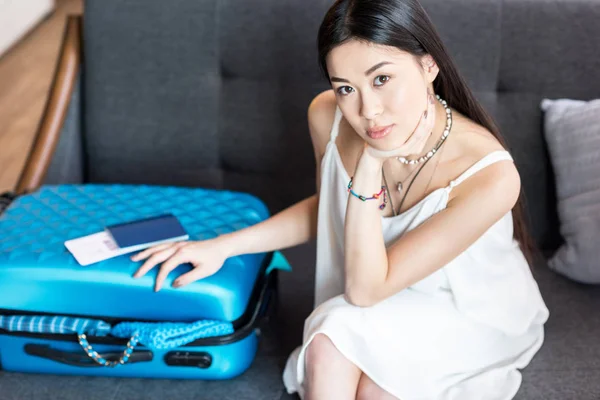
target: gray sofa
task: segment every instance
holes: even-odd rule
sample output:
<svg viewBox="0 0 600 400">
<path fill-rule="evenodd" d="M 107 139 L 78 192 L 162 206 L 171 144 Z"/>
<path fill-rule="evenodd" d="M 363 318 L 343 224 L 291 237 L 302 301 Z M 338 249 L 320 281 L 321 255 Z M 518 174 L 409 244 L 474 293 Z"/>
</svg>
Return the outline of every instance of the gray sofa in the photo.
<svg viewBox="0 0 600 400">
<path fill-rule="evenodd" d="M 72 18 L 65 36 L 65 49 L 57 66 L 57 78 L 39 134 L 17 189 L 23 193 L 45 183 L 108 182 L 160 184 L 217 188 L 249 192 L 261 197 L 274 213 L 314 193 L 314 160 L 306 122 L 307 105 L 316 94 L 329 87 L 317 72 L 316 35 L 321 19 L 332 0 L 268 0 L 238 1 L 87 0 L 82 25 Z M 600 98 L 600 53 L 595 45 L 600 37 L 599 0 L 421 0 L 475 93 L 499 123 L 521 172 L 533 236 L 548 258 L 561 242 L 553 173 L 543 134 L 541 98 Z M 263 399 L 272 400 L 296 398 L 283 392 L 281 374 L 286 357 L 301 340 L 304 319 L 310 313 L 313 297 L 314 243 L 285 251 L 295 271 L 279 275 L 280 302 L 277 314 L 262 326 L 260 350 L 252 367 L 241 377 L 227 382 L 201 382 L 48 376 L 0 372 L 0 399 Z M 551 313 L 544 346 L 524 373 L 517 400 L 600 399 L 600 348 L 596 343 L 600 330 L 600 287 L 580 285 L 551 272 L 541 258 L 534 271 Z"/>
</svg>

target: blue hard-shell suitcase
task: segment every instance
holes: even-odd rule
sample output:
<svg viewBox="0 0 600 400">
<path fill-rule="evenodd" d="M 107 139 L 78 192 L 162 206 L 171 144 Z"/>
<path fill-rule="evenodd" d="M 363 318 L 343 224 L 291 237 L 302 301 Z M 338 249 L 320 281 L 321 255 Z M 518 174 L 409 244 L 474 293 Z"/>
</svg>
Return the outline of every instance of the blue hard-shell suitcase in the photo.
<svg viewBox="0 0 600 400">
<path fill-rule="evenodd" d="M 241 374 L 251 366 L 257 350 L 257 325 L 275 302 L 277 270 L 290 268 L 280 252 L 243 255 L 229 258 L 216 274 L 177 289 L 171 287 L 172 280 L 192 267 L 183 264 L 170 273 L 159 292 L 153 292 L 158 267 L 138 280 L 131 277 L 143 262 L 132 262 L 127 254 L 87 266 L 80 266 L 64 246 L 65 241 L 101 231 L 109 225 L 170 213 L 177 217 L 189 235 L 190 240 L 204 240 L 258 223 L 270 217 L 264 203 L 250 194 L 218 190 L 164 186 L 87 184 L 43 186 L 36 192 L 14 198 L 0 210 L 0 316 L 59 316 L 100 319 L 110 324 L 122 322 L 191 322 L 204 319 L 231 322 L 233 333 L 199 339 L 178 348 L 158 351 L 141 345 L 133 350 L 126 363 L 108 367 L 100 364 L 84 352 L 76 334 L 37 333 L 0 329 L 0 363 L 3 370 L 38 373 L 184 379 L 229 379 Z M 128 342 L 125 338 L 88 335 L 87 340 L 97 353 L 106 360 L 117 360 Z"/>
</svg>

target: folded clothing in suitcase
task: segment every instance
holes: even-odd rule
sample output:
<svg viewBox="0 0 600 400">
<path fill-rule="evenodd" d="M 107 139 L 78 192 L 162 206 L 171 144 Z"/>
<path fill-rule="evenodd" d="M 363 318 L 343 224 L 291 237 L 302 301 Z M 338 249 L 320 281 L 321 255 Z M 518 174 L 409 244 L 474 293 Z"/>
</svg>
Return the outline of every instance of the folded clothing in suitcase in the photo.
<svg viewBox="0 0 600 400">
<path fill-rule="evenodd" d="M 229 258 L 217 273 L 177 289 L 170 287 L 175 278 L 191 269 L 191 265 L 183 264 L 170 273 L 159 292 L 153 290 L 158 267 L 137 280 L 133 275 L 143 262 L 132 262 L 127 254 L 86 266 L 80 266 L 64 245 L 65 241 L 102 231 L 108 226 L 170 213 L 176 216 L 191 240 L 205 240 L 258 223 L 269 217 L 268 210 L 260 200 L 248 194 L 207 189 L 141 185 L 109 185 L 90 184 L 44 186 L 35 192 L 15 198 L 0 216 L 0 315 L 5 323 L 0 330 L 0 363 L 4 370 L 41 373 L 162 378 L 227 379 L 241 374 L 251 365 L 257 350 L 257 324 L 267 311 L 269 303 L 275 301 L 277 270 L 291 268 L 280 252 L 243 255 Z M 78 329 L 56 331 L 56 326 L 45 330 L 40 328 L 52 317 L 66 321 L 88 321 L 105 327 L 105 331 Z M 184 345 L 173 348 L 177 341 L 155 345 L 157 332 L 171 338 L 183 338 L 172 331 L 174 325 L 189 337 L 200 337 Z M 135 329 L 154 329 L 145 336 Z M 111 334 L 117 331 L 121 333 L 121 338 Z"/>
</svg>

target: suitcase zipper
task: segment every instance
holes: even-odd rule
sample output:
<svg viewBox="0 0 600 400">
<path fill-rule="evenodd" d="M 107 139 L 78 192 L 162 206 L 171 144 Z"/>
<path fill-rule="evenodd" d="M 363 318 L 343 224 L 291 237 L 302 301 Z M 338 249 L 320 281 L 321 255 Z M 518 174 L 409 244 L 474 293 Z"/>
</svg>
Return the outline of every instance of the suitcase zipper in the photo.
<svg viewBox="0 0 600 400">
<path fill-rule="evenodd" d="M 203 338 L 198 339 L 184 346 L 205 346 L 224 345 L 236 342 L 250 335 L 255 329 L 260 321 L 265 315 L 275 296 L 277 280 L 277 270 L 273 270 L 267 275 L 264 274 L 274 254 L 270 253 L 265 257 L 264 264 L 261 268 L 260 280 L 256 284 L 249 301 L 248 307 L 242 316 L 233 322 L 234 332 L 227 335 Z M 13 332 L 0 329 L 0 334 L 7 335 L 51 340 L 72 341 L 74 336 L 70 334 L 44 334 L 24 332 Z M 88 336 L 88 338 L 96 344 L 125 345 L 129 339 L 101 336 Z M 12 310 L 0 309 L 0 314 L 7 315 L 53 315 L 49 313 L 21 312 Z M 112 324 L 122 321 L 121 319 L 113 318 L 104 318 L 96 316 L 95 318 L 101 319 Z M 69 317 L 84 317 L 80 315 L 60 314 Z"/>
</svg>

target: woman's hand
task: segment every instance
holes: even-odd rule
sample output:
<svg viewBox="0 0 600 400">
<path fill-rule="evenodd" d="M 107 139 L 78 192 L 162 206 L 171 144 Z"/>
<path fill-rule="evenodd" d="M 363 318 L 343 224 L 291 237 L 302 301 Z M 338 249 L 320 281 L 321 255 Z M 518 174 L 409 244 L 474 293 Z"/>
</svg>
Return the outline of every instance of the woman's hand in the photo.
<svg viewBox="0 0 600 400">
<path fill-rule="evenodd" d="M 428 100 L 427 109 L 422 116 L 415 130 L 408 139 L 401 147 L 388 151 L 382 151 L 375 149 L 367 144 L 365 144 L 365 150 L 370 156 L 384 160 L 388 158 L 399 157 L 409 158 L 409 156 L 421 154 L 427 141 L 431 135 L 435 124 L 435 100 L 433 95 L 428 89 Z"/>
<path fill-rule="evenodd" d="M 229 254 L 219 241 L 215 239 L 201 241 L 192 241 L 171 243 L 154 246 L 132 256 L 131 259 L 134 261 L 146 260 L 134 275 L 135 279 L 143 276 L 158 264 L 163 263 L 157 276 L 155 284 L 155 291 L 160 290 L 162 284 L 170 272 L 183 263 L 190 263 L 193 267 L 193 269 L 177 278 L 173 283 L 173 287 L 180 287 L 192 282 L 215 274 L 223 265 Z"/>
</svg>

